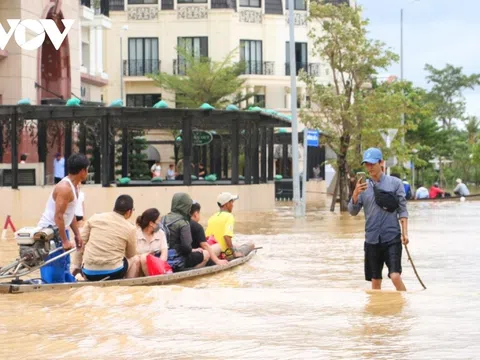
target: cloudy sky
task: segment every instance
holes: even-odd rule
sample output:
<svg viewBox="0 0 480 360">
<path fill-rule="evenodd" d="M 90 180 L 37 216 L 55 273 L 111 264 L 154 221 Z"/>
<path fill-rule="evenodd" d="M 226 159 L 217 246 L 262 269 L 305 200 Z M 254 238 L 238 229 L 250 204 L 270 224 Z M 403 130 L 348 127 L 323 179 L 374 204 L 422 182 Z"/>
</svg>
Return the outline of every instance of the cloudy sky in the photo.
<svg viewBox="0 0 480 360">
<path fill-rule="evenodd" d="M 364 8 L 364 16 L 370 20 L 369 30 L 372 38 L 383 41 L 398 54 L 400 54 L 400 8 L 404 8 L 404 77 L 417 85 L 430 88 L 425 79 L 424 65 L 428 63 L 437 68 L 442 68 L 448 63 L 457 66 L 462 66 L 466 74 L 480 73 L 480 0 L 474 0 L 370 0 L 356 0 Z M 474 90 L 465 91 L 467 103 L 467 112 L 472 115 L 480 116 L 480 86 Z M 389 73 L 400 76 L 400 64 L 395 64 L 389 69 Z"/>
</svg>

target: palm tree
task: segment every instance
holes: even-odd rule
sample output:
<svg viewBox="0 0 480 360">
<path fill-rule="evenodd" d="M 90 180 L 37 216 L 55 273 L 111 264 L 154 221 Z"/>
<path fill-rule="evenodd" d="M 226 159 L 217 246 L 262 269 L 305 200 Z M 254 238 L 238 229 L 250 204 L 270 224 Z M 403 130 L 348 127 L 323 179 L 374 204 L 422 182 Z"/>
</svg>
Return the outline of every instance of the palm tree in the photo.
<svg viewBox="0 0 480 360">
<path fill-rule="evenodd" d="M 474 145 L 477 141 L 478 134 L 480 131 L 480 120 L 475 116 L 471 116 L 467 117 L 466 129 L 468 134 L 468 138 L 469 144 Z"/>
</svg>

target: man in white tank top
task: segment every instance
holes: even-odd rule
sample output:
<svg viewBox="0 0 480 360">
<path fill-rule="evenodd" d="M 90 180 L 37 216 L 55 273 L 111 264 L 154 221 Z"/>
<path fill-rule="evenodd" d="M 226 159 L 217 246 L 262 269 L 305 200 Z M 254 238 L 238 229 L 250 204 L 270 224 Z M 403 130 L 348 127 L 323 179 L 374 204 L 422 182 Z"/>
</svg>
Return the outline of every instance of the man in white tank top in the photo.
<svg viewBox="0 0 480 360">
<path fill-rule="evenodd" d="M 45 210 L 37 226 L 41 227 L 56 226 L 58 227 L 59 236 L 62 242 L 63 248 L 67 250 L 74 248 L 76 243 L 77 248 L 81 248 L 83 243 L 80 234 L 75 216 L 75 210 L 78 197 L 77 188 L 79 184 L 87 179 L 88 171 L 89 161 L 85 155 L 78 153 L 74 153 L 68 158 L 67 163 L 68 175 L 61 180 L 54 188 L 52 193 L 47 201 Z M 66 233 L 66 229 L 69 225 L 74 234 L 75 242 L 69 240 Z"/>
</svg>

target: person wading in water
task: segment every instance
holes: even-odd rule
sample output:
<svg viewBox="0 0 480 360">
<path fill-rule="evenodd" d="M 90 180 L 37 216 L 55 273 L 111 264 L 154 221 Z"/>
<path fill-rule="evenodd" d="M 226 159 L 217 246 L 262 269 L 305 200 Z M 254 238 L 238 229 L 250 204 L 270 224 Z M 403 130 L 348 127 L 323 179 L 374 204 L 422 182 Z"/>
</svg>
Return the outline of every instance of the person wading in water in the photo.
<svg viewBox="0 0 480 360">
<path fill-rule="evenodd" d="M 365 279 L 372 282 L 372 289 L 381 289 L 383 264 L 388 266 L 388 275 L 398 291 L 407 291 L 401 277 L 402 269 L 401 264 L 402 244 L 408 244 L 408 212 L 406 206 L 405 190 L 401 180 L 384 174 L 382 169 L 383 163 L 382 152 L 376 148 L 370 148 L 364 154 L 362 163 L 366 168 L 371 179 L 368 181 L 360 179 L 357 183 L 348 207 L 349 213 L 355 217 L 364 207 L 366 223 L 365 227 L 366 237 L 364 246 L 365 258 Z M 401 224 L 400 230 L 399 219 Z"/>
</svg>

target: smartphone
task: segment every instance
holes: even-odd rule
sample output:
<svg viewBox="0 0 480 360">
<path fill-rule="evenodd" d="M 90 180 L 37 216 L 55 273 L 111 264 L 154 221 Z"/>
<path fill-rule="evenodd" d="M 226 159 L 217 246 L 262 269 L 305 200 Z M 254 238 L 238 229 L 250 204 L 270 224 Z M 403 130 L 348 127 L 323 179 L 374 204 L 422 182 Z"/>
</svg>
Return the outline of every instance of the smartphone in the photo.
<svg viewBox="0 0 480 360">
<path fill-rule="evenodd" d="M 359 180 L 361 184 L 362 184 L 366 182 L 366 173 L 364 172 L 360 172 L 356 173 L 356 177 L 358 183 Z"/>
</svg>

